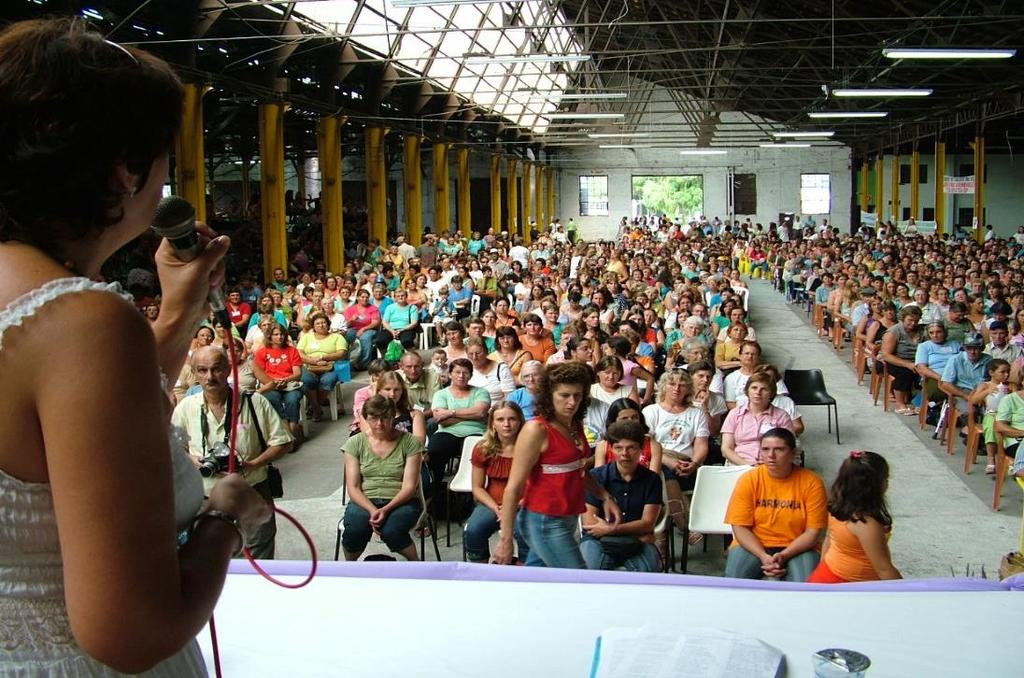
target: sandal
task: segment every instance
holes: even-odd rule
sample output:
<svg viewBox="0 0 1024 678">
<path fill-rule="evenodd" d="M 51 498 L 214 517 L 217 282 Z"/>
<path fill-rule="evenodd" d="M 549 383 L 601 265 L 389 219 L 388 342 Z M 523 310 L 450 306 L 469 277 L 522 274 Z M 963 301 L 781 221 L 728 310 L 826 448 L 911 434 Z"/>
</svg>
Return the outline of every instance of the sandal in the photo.
<svg viewBox="0 0 1024 678">
<path fill-rule="evenodd" d="M 919 413 L 917 409 L 911 406 L 900 409 L 893 410 L 898 414 L 905 416 L 917 416 Z"/>
<path fill-rule="evenodd" d="M 985 474 L 988 475 L 994 475 L 996 472 L 996 465 L 994 464 L 987 464 L 985 468 Z"/>
<path fill-rule="evenodd" d="M 699 544 L 703 541 L 704 537 L 703 533 L 695 532 L 690 532 L 688 539 L 688 545 L 695 545 Z"/>
</svg>

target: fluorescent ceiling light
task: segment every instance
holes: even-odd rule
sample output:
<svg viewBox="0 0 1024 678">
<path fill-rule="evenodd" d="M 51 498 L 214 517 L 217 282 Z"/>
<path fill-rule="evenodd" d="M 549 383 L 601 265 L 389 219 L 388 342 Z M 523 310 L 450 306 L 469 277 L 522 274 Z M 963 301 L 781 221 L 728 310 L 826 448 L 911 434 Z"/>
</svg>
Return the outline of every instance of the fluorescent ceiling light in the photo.
<svg viewBox="0 0 1024 678">
<path fill-rule="evenodd" d="M 697 156 L 723 155 L 727 154 L 727 150 L 723 149 L 709 149 L 696 148 L 692 149 L 685 149 L 680 151 L 680 155 Z"/>
<path fill-rule="evenodd" d="M 534 95 L 529 98 L 527 102 L 541 102 L 597 100 L 622 99 L 629 95 L 625 92 L 598 93 L 576 94 L 561 94 L 554 92 L 546 95 Z"/>
<path fill-rule="evenodd" d="M 529 64 L 544 63 L 577 63 L 591 60 L 591 55 L 571 54 L 567 55 L 547 54 L 528 54 L 526 55 L 508 55 L 498 56 L 476 55 L 465 55 L 465 64 L 470 65 L 513 64 L 525 63 Z"/>
<path fill-rule="evenodd" d="M 456 5 L 497 4 L 505 0 L 391 0 L 391 5 L 396 8 L 402 8 L 441 5 Z"/>
<path fill-rule="evenodd" d="M 550 113 L 545 115 L 541 115 L 542 118 L 546 118 L 550 120 L 573 119 L 617 119 L 626 117 L 624 113 L 600 113 L 578 112 L 558 112 L 556 113 Z"/>
<path fill-rule="evenodd" d="M 1016 49 L 968 49 L 946 48 L 890 48 L 882 50 L 883 56 L 894 59 L 999 59 L 1013 57 L 1016 53 Z"/>
<path fill-rule="evenodd" d="M 810 118 L 815 119 L 859 118 L 882 118 L 888 116 L 888 112 L 880 111 L 823 111 L 819 112 L 813 112 L 808 114 Z"/>
<path fill-rule="evenodd" d="M 648 133 L 592 133 L 587 135 L 590 139 L 609 138 L 639 138 L 652 136 Z"/>
<path fill-rule="evenodd" d="M 603 144 L 598 147 L 604 149 L 630 149 L 651 148 L 651 145 L 618 144 Z"/>
<path fill-rule="evenodd" d="M 846 89 L 841 88 L 832 90 L 831 94 L 837 97 L 922 97 L 932 95 L 933 89 L 921 88 L 866 88 L 858 89 L 854 88 Z"/>
<path fill-rule="evenodd" d="M 758 145 L 762 148 L 810 148 L 812 144 L 806 143 L 763 143 Z"/>
<path fill-rule="evenodd" d="M 780 132 L 772 132 L 772 136 L 779 138 L 805 138 L 828 137 L 834 136 L 835 132 L 833 131 L 782 131 Z"/>
<path fill-rule="evenodd" d="M 595 93 L 571 93 L 561 94 L 560 100 L 591 100 L 596 99 L 600 100 L 607 99 L 616 99 L 627 98 L 628 92 L 597 92 Z M 553 94 L 552 96 L 557 96 Z"/>
</svg>

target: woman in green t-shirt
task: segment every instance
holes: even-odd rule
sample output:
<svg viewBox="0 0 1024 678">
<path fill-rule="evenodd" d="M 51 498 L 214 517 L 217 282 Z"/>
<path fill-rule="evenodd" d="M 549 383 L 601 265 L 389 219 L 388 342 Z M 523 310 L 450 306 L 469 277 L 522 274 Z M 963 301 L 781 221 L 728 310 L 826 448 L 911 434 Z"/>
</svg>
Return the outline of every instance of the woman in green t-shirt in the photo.
<svg viewBox="0 0 1024 678">
<path fill-rule="evenodd" d="M 356 561 L 365 549 L 373 533 L 378 533 L 391 551 L 398 553 L 411 561 L 420 559 L 410 534 L 422 511 L 418 490 L 423 448 L 417 437 L 394 428 L 395 402 L 381 395 L 374 395 L 363 405 L 361 415 L 366 424 L 365 431 L 350 437 L 342 447 L 346 487 L 350 500 L 343 517 L 342 545 L 346 560 Z"/>
<path fill-rule="evenodd" d="M 449 459 L 461 457 L 464 440 L 467 436 L 482 436 L 486 429 L 486 424 L 491 404 L 491 398 L 487 390 L 468 385 L 474 371 L 472 362 L 465 358 L 457 358 L 449 363 L 450 386 L 436 392 L 432 400 L 432 415 L 438 426 L 438 431 L 430 436 L 427 461 L 433 483 L 433 493 L 438 488 Z"/>
</svg>

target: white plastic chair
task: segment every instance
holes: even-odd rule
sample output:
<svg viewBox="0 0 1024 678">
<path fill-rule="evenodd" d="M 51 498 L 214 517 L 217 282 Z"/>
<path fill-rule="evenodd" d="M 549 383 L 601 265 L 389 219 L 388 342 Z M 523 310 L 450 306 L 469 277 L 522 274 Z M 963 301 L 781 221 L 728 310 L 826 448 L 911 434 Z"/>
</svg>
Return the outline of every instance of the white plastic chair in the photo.
<svg viewBox="0 0 1024 678">
<path fill-rule="evenodd" d="M 419 334 L 419 348 L 424 351 L 428 350 L 433 342 L 432 335 L 435 328 L 432 321 L 428 322 L 421 322 L 420 326 L 421 330 Z"/>
<path fill-rule="evenodd" d="M 466 436 L 463 446 L 458 467 L 454 476 L 449 480 L 446 496 L 446 546 L 451 548 L 451 527 L 450 523 L 451 509 L 451 492 L 472 493 L 472 466 L 471 462 L 472 452 L 476 445 L 482 440 L 482 436 Z"/>
<path fill-rule="evenodd" d="M 689 511 L 688 531 L 701 533 L 706 535 L 717 534 L 732 536 L 732 527 L 725 522 L 725 514 L 735 486 L 739 478 L 754 467 L 745 466 L 703 466 L 698 469 Z M 684 551 L 681 568 L 684 574 L 688 558 Z M 683 548 L 688 549 L 688 539 Z"/>
<path fill-rule="evenodd" d="M 738 287 L 732 287 L 732 291 L 741 297 L 743 303 L 743 307 L 745 312 L 749 311 L 749 307 L 748 303 L 749 299 L 749 289 L 736 286 Z"/>
<path fill-rule="evenodd" d="M 706 534 L 732 534 L 732 527 L 725 522 L 725 514 L 736 483 L 741 476 L 754 467 L 746 466 L 701 466 L 698 470 L 690 507 L 688 524 L 689 530 Z"/>
</svg>

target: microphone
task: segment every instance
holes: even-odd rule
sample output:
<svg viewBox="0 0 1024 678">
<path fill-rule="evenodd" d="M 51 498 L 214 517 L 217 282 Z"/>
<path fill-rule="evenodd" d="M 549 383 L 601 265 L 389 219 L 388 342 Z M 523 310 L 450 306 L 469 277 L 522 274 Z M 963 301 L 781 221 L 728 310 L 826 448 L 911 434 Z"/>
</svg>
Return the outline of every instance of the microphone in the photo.
<svg viewBox="0 0 1024 678">
<path fill-rule="evenodd" d="M 195 209 L 189 202 L 179 196 L 167 196 L 158 203 L 151 228 L 155 234 L 168 240 L 174 249 L 177 257 L 184 262 L 192 261 L 200 254 L 202 247 L 195 225 L 196 221 Z M 228 330 L 231 326 L 230 318 L 226 310 L 225 296 L 222 289 L 216 288 L 209 291 L 209 302 L 216 318 Z"/>
</svg>

